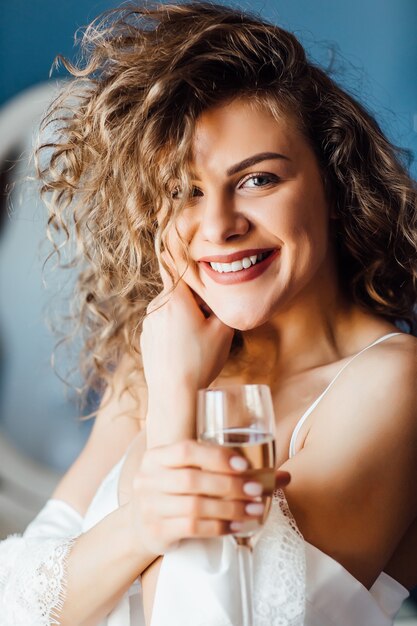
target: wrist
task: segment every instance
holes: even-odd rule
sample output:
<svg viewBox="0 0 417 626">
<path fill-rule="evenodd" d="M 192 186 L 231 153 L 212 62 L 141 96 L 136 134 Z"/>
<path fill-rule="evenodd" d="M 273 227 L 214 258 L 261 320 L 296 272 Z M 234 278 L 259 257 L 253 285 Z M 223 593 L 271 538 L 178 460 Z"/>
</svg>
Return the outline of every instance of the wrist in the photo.
<svg viewBox="0 0 417 626">
<path fill-rule="evenodd" d="M 125 537 L 125 548 L 129 556 L 134 559 L 141 574 L 155 559 L 156 559 L 161 555 L 150 551 L 146 544 L 141 537 L 140 529 L 136 518 L 132 501 L 131 501 L 119 508 L 123 518 L 123 525 Z"/>
<path fill-rule="evenodd" d="M 152 448 L 157 446 L 166 445 L 187 439 L 191 439 L 195 438 L 196 430 L 195 418 L 196 410 L 196 389 L 191 389 L 187 386 L 176 387 L 174 392 L 169 392 L 164 389 L 163 393 L 149 397 L 148 401 L 146 422 L 147 448 Z"/>
<path fill-rule="evenodd" d="M 148 403 L 157 406 L 164 403 L 169 404 L 180 402 L 184 404 L 195 403 L 196 396 L 198 389 L 198 382 L 194 376 L 185 376 L 180 379 L 173 376 L 167 380 L 160 381 L 155 385 L 147 384 Z"/>
</svg>

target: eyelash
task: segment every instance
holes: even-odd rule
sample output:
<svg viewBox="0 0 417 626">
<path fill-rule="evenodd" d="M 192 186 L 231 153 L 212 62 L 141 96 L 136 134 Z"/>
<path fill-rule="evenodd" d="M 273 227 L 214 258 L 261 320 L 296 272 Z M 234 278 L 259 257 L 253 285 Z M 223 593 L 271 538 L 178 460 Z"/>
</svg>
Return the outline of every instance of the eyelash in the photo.
<svg viewBox="0 0 417 626">
<path fill-rule="evenodd" d="M 262 172 L 258 172 L 256 173 L 252 173 L 248 175 L 239 183 L 238 187 L 241 188 L 244 184 L 253 179 L 259 178 L 263 178 L 269 181 L 264 185 L 255 186 L 252 188 L 259 188 L 266 187 L 270 184 L 279 182 L 281 179 L 276 175 L 268 173 Z M 204 194 L 201 191 L 198 187 L 194 186 L 192 189 L 192 193 L 190 197 L 191 200 Z M 174 196 L 175 191 L 172 196 L 174 200 L 179 198 L 178 196 Z M 200 193 L 193 193 L 198 192 Z"/>
<path fill-rule="evenodd" d="M 258 172 L 256 173 L 252 173 L 245 178 L 240 182 L 239 187 L 242 187 L 244 184 L 250 180 L 258 178 L 263 178 L 268 180 L 268 182 L 264 185 L 256 186 L 256 185 L 253 187 L 258 188 L 265 187 L 272 183 L 276 183 L 280 181 L 280 178 L 276 175 L 268 173 L 262 172 Z"/>
</svg>

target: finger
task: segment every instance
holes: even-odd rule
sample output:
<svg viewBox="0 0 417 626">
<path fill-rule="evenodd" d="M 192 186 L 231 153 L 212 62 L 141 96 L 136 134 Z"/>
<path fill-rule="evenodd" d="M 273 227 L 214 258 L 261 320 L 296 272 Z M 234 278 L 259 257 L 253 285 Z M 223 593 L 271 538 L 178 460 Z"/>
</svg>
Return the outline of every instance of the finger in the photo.
<svg viewBox="0 0 417 626">
<path fill-rule="evenodd" d="M 176 268 L 172 269 L 172 263 L 167 261 L 166 253 L 163 253 L 163 257 L 167 264 L 173 271 L 175 278 L 175 289 L 173 292 L 173 297 L 188 308 L 194 309 L 202 313 L 202 319 L 207 318 L 214 314 L 210 308 L 200 295 L 190 287 L 184 279 L 179 277 Z M 168 274 L 164 268 L 161 268 L 161 276 L 164 282 L 164 285 L 166 289 L 168 278 Z M 172 278 L 169 284 L 172 288 Z"/>
<path fill-rule="evenodd" d="M 249 469 L 249 465 L 247 461 L 233 449 L 220 446 L 215 446 L 189 439 L 173 444 L 154 448 L 148 451 L 147 459 L 149 463 L 156 466 L 161 465 L 166 467 L 175 468 L 193 467 L 207 470 L 213 472 L 237 474 Z"/>
<path fill-rule="evenodd" d="M 159 269 L 163 284 L 163 289 L 153 301 L 148 305 L 147 312 L 149 313 L 158 308 L 169 301 L 175 304 L 176 307 L 184 307 L 189 315 L 190 311 L 195 313 L 199 318 L 204 319 L 205 316 L 203 307 L 199 305 L 194 292 L 184 280 L 178 277 L 176 268 L 172 268 L 172 263 L 167 262 L 165 253 L 163 253 L 163 257 L 169 268 L 172 271 L 173 277 L 171 277 L 168 271 L 163 267 L 162 263 L 159 263 Z"/>
<path fill-rule="evenodd" d="M 188 288 L 193 298 L 197 304 L 205 319 L 205 327 L 217 338 L 219 333 L 225 336 L 225 340 L 229 339 L 232 340 L 235 330 L 222 322 L 199 294 L 187 285 Z M 179 282 L 185 282 L 184 280 Z"/>
<path fill-rule="evenodd" d="M 275 488 L 279 489 L 280 488 L 287 486 L 289 484 L 291 480 L 291 476 L 289 472 L 281 470 L 277 470 L 275 474 Z"/>
<path fill-rule="evenodd" d="M 176 268 L 172 266 L 172 262 L 168 262 L 166 252 L 161 255 L 173 273 L 175 282 L 175 289 L 171 290 L 174 285 L 172 278 L 160 262 L 159 267 L 164 286 L 164 292 L 168 290 L 172 294 L 173 298 L 177 303 L 182 304 L 188 309 L 200 313 L 202 319 L 210 320 L 210 326 L 213 326 L 213 332 L 216 333 L 221 330 L 225 330 L 232 335 L 234 331 L 221 322 L 213 312 L 212 310 L 199 294 L 191 288 L 185 280 L 179 277 Z"/>
<path fill-rule="evenodd" d="M 160 516 L 173 518 L 183 516 L 198 519 L 216 519 L 226 521 L 242 521 L 250 519 L 262 518 L 264 511 L 264 505 L 262 502 L 250 503 L 237 500 L 231 500 L 212 498 L 201 496 L 181 495 L 179 496 L 166 496 L 158 498 L 157 509 Z"/>
<path fill-rule="evenodd" d="M 205 304 L 201 297 L 186 283 L 186 281 L 180 278 L 176 283 L 175 289 L 173 295 L 176 302 L 179 306 L 183 306 L 188 311 L 194 311 L 202 321 L 206 317 L 202 303 Z"/>
<path fill-rule="evenodd" d="M 183 279 L 180 279 L 176 286 L 176 290 L 185 306 L 194 308 L 199 310 L 201 314 L 201 318 L 205 323 L 205 327 L 216 336 L 220 332 L 225 333 L 232 338 L 235 331 L 222 322 L 199 294 L 192 289 Z"/>
<path fill-rule="evenodd" d="M 188 468 L 169 470 L 158 474 L 157 485 L 150 485 L 150 491 L 157 489 L 165 494 L 190 495 L 198 495 L 217 498 L 239 499 L 243 501 L 249 501 L 256 497 L 260 496 L 264 491 L 262 484 L 250 477 L 240 476 L 203 471 L 198 469 Z M 259 486 L 257 489 L 254 484 Z M 151 478 L 150 483 L 153 482 Z"/>
<path fill-rule="evenodd" d="M 170 291 L 164 288 L 148 305 L 146 309 L 146 314 L 148 315 L 159 309 L 163 306 L 169 301 L 170 295 Z"/>
<path fill-rule="evenodd" d="M 195 300 L 198 306 L 206 319 L 210 318 L 214 314 L 212 310 L 199 294 L 190 287 L 190 289 Z"/>
<path fill-rule="evenodd" d="M 211 314 L 206 320 L 208 333 L 217 343 L 221 337 L 222 338 L 224 345 L 228 347 L 229 351 L 235 333 L 235 329 L 225 324 L 214 314 Z"/>
<path fill-rule="evenodd" d="M 230 522 L 219 520 L 196 519 L 184 517 L 179 517 L 175 518 L 164 518 L 159 524 L 159 535 L 166 537 L 168 542 L 175 542 L 181 539 L 197 537 L 202 538 L 207 538 L 219 536 L 231 533 Z"/>
</svg>

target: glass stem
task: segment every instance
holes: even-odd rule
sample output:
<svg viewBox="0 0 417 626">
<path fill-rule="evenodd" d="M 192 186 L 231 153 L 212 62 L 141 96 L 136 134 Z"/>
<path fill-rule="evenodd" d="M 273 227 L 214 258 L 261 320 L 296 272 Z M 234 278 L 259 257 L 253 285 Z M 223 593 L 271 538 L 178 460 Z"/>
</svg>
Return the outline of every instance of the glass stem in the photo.
<svg viewBox="0 0 417 626">
<path fill-rule="evenodd" d="M 254 622 L 253 613 L 253 555 L 251 546 L 243 542 L 237 544 L 238 560 L 240 584 L 242 607 L 242 626 L 253 626 Z"/>
</svg>

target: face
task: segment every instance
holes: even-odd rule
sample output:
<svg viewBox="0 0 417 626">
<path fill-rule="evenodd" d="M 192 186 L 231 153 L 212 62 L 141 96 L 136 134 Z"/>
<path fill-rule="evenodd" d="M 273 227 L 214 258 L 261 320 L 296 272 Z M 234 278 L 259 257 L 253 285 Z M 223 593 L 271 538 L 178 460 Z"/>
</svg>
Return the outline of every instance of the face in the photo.
<svg viewBox="0 0 417 626">
<path fill-rule="evenodd" d="M 240 100 L 206 111 L 197 122 L 193 147 L 193 192 L 176 223 L 176 230 L 187 244 L 191 261 L 183 278 L 224 323 L 239 330 L 247 330 L 260 326 L 302 298 L 304 292 L 317 286 L 317 298 L 323 288 L 323 267 L 329 262 L 328 209 L 321 175 L 314 153 L 301 133 L 289 118 L 278 121 L 263 109 L 257 109 Z M 184 266 L 176 233 L 172 231 L 169 238 L 169 247 L 180 272 Z"/>
</svg>

